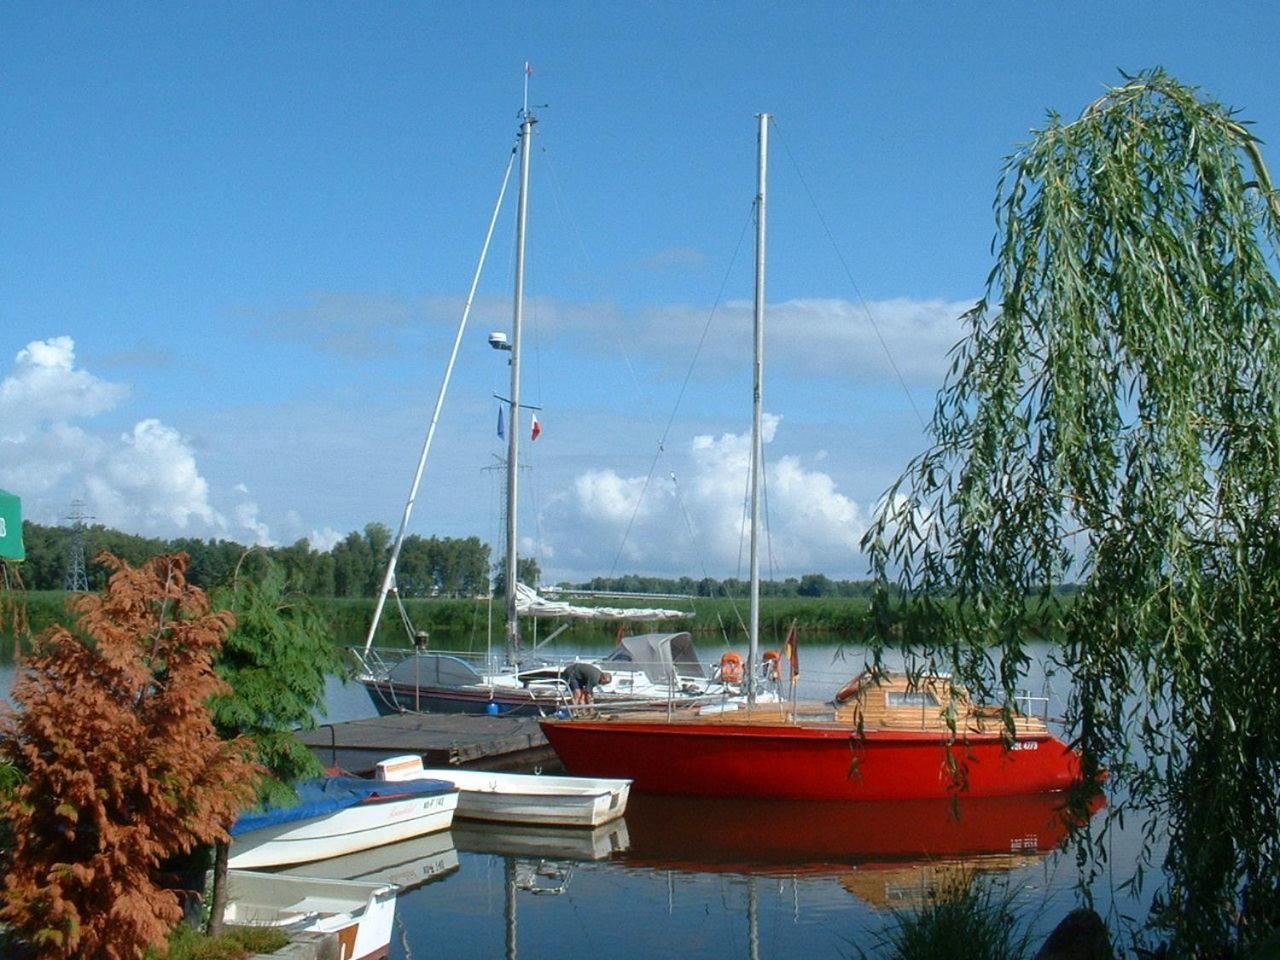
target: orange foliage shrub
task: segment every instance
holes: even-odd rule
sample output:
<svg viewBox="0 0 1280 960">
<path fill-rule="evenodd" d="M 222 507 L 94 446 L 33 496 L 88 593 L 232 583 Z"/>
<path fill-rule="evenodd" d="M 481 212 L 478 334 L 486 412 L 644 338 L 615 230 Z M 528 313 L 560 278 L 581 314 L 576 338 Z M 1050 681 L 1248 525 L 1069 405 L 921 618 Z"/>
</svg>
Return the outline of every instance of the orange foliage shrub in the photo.
<svg viewBox="0 0 1280 960">
<path fill-rule="evenodd" d="M 211 665 L 234 619 L 227 612 L 210 612 L 207 595 L 186 583 L 186 554 L 155 557 L 136 569 L 106 553 L 98 559 L 114 569 L 105 594 L 84 596 L 75 605 L 88 645 L 60 626 L 44 632 L 21 669 L 11 694 L 19 709 L 0 716 L 0 750 L 25 773 L 25 781 L 2 811 L 12 822 L 15 841 L 1 918 L 15 924 L 36 947 L 37 957 L 137 960 L 149 944 L 164 951 L 167 933 L 182 917 L 177 895 L 157 885 L 160 862 L 200 844 L 227 839 L 227 828 L 253 800 L 259 772 L 247 740 L 220 741 L 205 703 L 212 694 L 228 692 Z"/>
</svg>

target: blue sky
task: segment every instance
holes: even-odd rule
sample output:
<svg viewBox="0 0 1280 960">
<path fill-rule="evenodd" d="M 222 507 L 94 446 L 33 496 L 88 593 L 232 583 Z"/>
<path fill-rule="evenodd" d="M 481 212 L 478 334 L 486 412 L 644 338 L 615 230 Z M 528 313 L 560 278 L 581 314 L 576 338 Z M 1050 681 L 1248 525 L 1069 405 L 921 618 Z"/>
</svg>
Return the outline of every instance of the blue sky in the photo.
<svg viewBox="0 0 1280 960">
<path fill-rule="evenodd" d="M 766 408 L 778 418 L 768 447 L 773 573 L 864 574 L 856 540 L 878 497 L 924 441 L 913 405 L 927 416 L 963 306 L 979 295 L 990 264 L 991 204 L 1001 160 L 1053 109 L 1072 116 L 1125 71 L 1160 65 L 1242 111 L 1266 142 L 1280 131 L 1280 81 L 1271 49 L 1280 15 L 1267 3 L 1006 3 L 596 4 L 6 4 L 0 22 L 0 485 L 21 495 L 32 520 L 56 521 L 76 495 L 102 520 L 137 532 L 324 544 L 369 520 L 397 523 L 449 343 L 515 131 L 524 60 L 534 64 L 532 101 L 540 107 L 531 208 L 526 398 L 545 407 L 520 528 L 552 577 L 633 571 L 727 575 L 738 571 L 749 370 L 750 234 L 734 259 L 754 190 L 754 113 L 777 116 L 772 160 Z M 509 324 L 513 217 L 507 204 L 413 527 L 416 532 L 497 538 L 494 418 L 507 372 L 484 335 Z M 726 291 L 655 473 L 659 481 L 635 504 L 720 284 Z M 908 385 L 904 393 L 870 326 L 864 299 Z"/>
</svg>

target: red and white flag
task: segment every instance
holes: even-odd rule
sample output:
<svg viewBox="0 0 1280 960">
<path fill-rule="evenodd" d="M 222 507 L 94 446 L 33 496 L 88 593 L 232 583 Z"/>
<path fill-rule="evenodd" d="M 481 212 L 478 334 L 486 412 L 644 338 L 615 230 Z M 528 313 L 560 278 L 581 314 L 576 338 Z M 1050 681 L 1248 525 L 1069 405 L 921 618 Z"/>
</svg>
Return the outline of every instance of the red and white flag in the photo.
<svg viewBox="0 0 1280 960">
<path fill-rule="evenodd" d="M 532 419 L 531 440 L 536 441 L 539 437 L 542 431 L 542 429 L 537 417 L 536 414 L 532 414 Z"/>
</svg>

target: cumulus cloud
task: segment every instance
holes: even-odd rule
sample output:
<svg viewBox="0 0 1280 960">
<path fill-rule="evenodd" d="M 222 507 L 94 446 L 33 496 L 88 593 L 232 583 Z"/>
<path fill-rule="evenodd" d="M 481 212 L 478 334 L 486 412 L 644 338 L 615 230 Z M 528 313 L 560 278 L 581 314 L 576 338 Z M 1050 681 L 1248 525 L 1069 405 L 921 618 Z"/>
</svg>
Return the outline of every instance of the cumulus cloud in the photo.
<svg viewBox="0 0 1280 960">
<path fill-rule="evenodd" d="M 15 357 L 11 373 L 0 384 L 0 484 L 24 496 L 51 499 L 84 495 L 89 511 L 99 522 L 127 530 L 162 533 L 197 525 L 202 533 L 225 530 L 226 521 L 210 503 L 208 483 L 200 472 L 190 443 L 173 428 L 154 418 L 143 419 L 123 435 L 104 435 L 72 421 L 87 420 L 114 409 L 131 394 L 128 385 L 108 382 L 77 365 L 74 340 L 66 335 L 29 343 Z"/>
<path fill-rule="evenodd" d="M 233 488 L 234 492 L 241 494 L 244 498 L 236 506 L 233 513 L 238 530 L 248 531 L 251 535 L 251 541 L 254 545 L 268 547 L 277 545 L 277 541 L 273 538 L 267 524 L 259 519 L 259 505 L 249 497 L 249 489 L 244 483 L 238 483 Z"/>
<path fill-rule="evenodd" d="M 548 508 L 547 528 L 558 561 L 568 567 L 606 571 L 616 552 L 620 554 L 620 569 L 681 573 L 704 566 L 718 575 L 745 570 L 748 529 L 745 511 L 751 440 L 747 433 L 695 436 L 688 449 L 690 468 L 686 476 L 656 478 L 645 491 L 645 476 L 625 477 L 610 469 L 591 470 L 576 476 L 571 492 L 555 499 Z M 821 569 L 854 576 L 859 570 L 859 541 L 868 521 L 864 509 L 840 491 L 830 474 L 807 468 L 798 456 L 788 455 L 766 463 L 765 484 L 769 510 L 769 535 L 761 560 L 767 573 L 771 556 L 776 576 L 785 576 Z M 774 442 L 781 420 L 777 416 L 765 415 L 763 437 L 765 444 Z"/>
<path fill-rule="evenodd" d="M 40 341 L 33 341 L 17 353 L 12 373 L 0 383 L 0 442 L 22 443 L 43 425 L 65 422 L 75 417 L 91 417 L 113 408 L 129 395 L 127 385 L 110 383 L 76 367 L 74 340 L 67 335 Z"/>
<path fill-rule="evenodd" d="M 207 482 L 200 474 L 191 447 L 178 432 L 155 419 L 146 419 L 138 423 L 89 468 L 85 481 L 89 502 L 99 520 L 111 527 L 159 529 L 169 523 L 184 531 L 193 519 L 215 528 L 224 528 L 227 522 L 209 503 Z"/>
</svg>

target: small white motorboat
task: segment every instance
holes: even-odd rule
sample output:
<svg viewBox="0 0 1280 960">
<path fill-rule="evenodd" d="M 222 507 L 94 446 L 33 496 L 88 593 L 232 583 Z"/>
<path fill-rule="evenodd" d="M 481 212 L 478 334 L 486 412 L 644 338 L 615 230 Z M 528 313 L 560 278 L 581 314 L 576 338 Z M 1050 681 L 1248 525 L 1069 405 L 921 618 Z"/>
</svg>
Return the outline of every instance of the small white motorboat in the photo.
<svg viewBox="0 0 1280 960">
<path fill-rule="evenodd" d="M 298 785 L 299 802 L 290 807 L 243 813 L 232 828 L 229 867 L 242 869 L 293 864 L 331 858 L 447 829 L 452 822 L 459 795 L 451 782 L 421 778 L 406 778 L 393 784 L 351 777 L 331 777 Z"/>
<path fill-rule="evenodd" d="M 388 957 L 398 888 L 393 884 L 308 878 L 233 869 L 228 871 L 228 897 L 225 919 L 228 924 L 277 927 L 291 933 L 311 932 L 336 934 L 339 960 L 381 960 Z"/>
<path fill-rule="evenodd" d="M 386 759 L 377 764 L 376 779 L 389 782 L 412 781 L 423 778 L 446 779 L 453 782 L 459 790 L 457 814 L 459 818 L 489 821 L 582 827 L 594 827 L 622 816 L 625 810 L 631 784 L 630 780 L 500 773 L 464 769 L 424 769 L 420 756 L 408 755 Z"/>
</svg>

